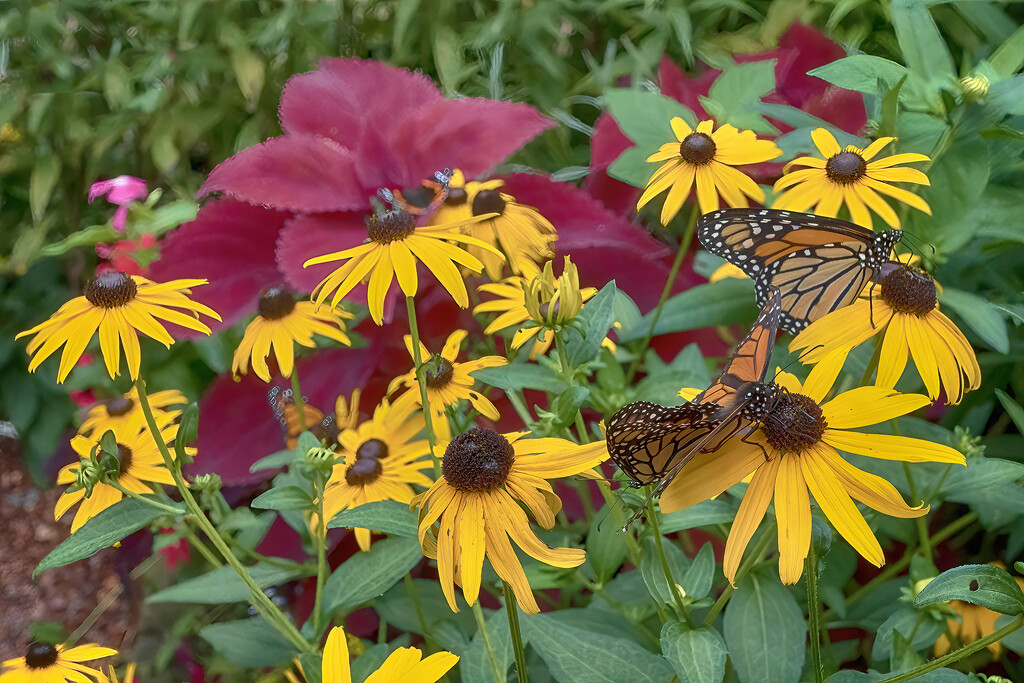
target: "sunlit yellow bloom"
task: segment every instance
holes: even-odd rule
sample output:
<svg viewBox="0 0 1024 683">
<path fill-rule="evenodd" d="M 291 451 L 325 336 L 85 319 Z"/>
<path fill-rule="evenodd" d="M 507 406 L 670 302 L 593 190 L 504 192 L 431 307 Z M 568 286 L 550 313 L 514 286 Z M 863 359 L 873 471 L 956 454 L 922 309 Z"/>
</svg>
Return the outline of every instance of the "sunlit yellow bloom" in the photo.
<svg viewBox="0 0 1024 683">
<path fill-rule="evenodd" d="M 979 388 L 981 380 L 980 368 L 970 343 L 952 321 L 939 310 L 935 280 L 918 270 L 900 265 L 888 267 L 879 284 L 868 289 L 862 297 L 848 307 L 835 311 L 809 325 L 790 344 L 790 350 L 804 350 L 800 358 L 807 363 L 816 362 L 832 349 L 855 347 L 879 333 L 884 333 L 875 384 L 888 388 L 894 387 L 904 372 L 908 356 L 912 357 L 930 398 L 935 401 L 944 390 L 947 403 L 958 404 L 965 392 Z"/>
<path fill-rule="evenodd" d="M 929 161 L 929 157 L 916 153 L 897 154 L 871 162 L 882 149 L 897 138 L 891 137 L 878 138 L 863 150 L 852 145 L 842 149 L 832 134 L 822 127 L 811 132 L 811 137 L 823 158 L 801 157 L 787 163 L 787 173 L 774 184 L 773 192 L 785 191 L 774 199 L 772 209 L 806 212 L 813 206 L 813 213 L 834 218 L 844 203 L 850 212 L 852 222 L 869 228 L 873 227 L 871 212 L 877 213 L 891 228 L 900 228 L 900 222 L 896 212 L 878 193 L 891 197 L 930 215 L 932 210 L 922 198 L 906 190 L 891 186 L 890 182 L 907 182 L 924 185 L 930 185 L 927 175 L 913 168 L 894 168 L 901 163 Z M 794 166 L 808 166 L 806 169 L 788 172 Z"/>
<path fill-rule="evenodd" d="M 327 309 L 308 301 L 296 302 L 294 294 L 283 287 L 269 287 L 262 290 L 258 305 L 258 314 L 247 326 L 243 337 L 233 356 L 232 370 L 235 375 L 247 373 L 250 360 L 254 371 L 265 382 L 271 382 L 271 374 L 266 361 L 272 347 L 282 377 L 291 377 L 294 363 L 294 342 L 312 349 L 315 345 L 313 334 L 324 336 L 349 346 L 350 340 L 346 333 L 344 319 L 352 319 L 352 315 L 341 308 Z"/>
<path fill-rule="evenodd" d="M 476 381 L 470 374 L 477 370 L 505 365 L 508 360 L 498 356 L 489 356 L 459 363 L 457 359 L 467 335 L 465 330 L 456 330 L 450 334 L 440 354 L 434 355 L 421 342 L 420 347 L 421 360 L 427 365 L 425 372 L 428 401 L 432 418 L 432 426 L 440 439 L 450 439 L 450 431 L 444 414 L 447 407 L 457 405 L 460 400 L 467 399 L 480 414 L 492 420 L 499 419 L 499 413 L 490 400 L 472 388 Z M 388 391 L 389 396 L 403 385 L 409 390 L 418 405 L 421 401 L 415 369 L 391 381 Z M 406 334 L 405 343 L 410 356 L 414 358 L 412 337 Z"/>
<path fill-rule="evenodd" d="M 541 263 L 552 256 L 552 246 L 557 237 L 554 226 L 534 208 L 517 202 L 513 196 L 500 192 L 506 181 L 498 179 L 482 182 L 466 182 L 461 171 L 455 170 L 449 182 L 449 193 L 443 205 L 432 218 L 432 222 L 465 221 L 462 232 L 497 248 L 503 253 L 514 275 L 532 276 L 538 272 Z M 492 280 L 500 280 L 505 262 L 490 252 L 471 246 L 467 250 L 483 262 L 485 271 Z M 486 214 L 495 214 L 491 218 L 477 222 L 471 222 L 474 218 Z"/>
<path fill-rule="evenodd" d="M 170 347 L 175 341 L 158 320 L 165 320 L 209 335 L 210 329 L 198 320 L 198 312 L 220 321 L 218 314 L 211 309 L 188 298 L 189 288 L 207 283 L 206 279 L 176 280 L 160 284 L 138 276 L 112 272 L 98 275 L 85 286 L 83 295 L 66 303 L 46 321 L 15 336 L 37 335 L 27 345 L 27 352 L 33 356 L 28 368 L 31 373 L 63 344 L 64 348 L 56 379 L 62 383 L 81 356 L 93 335 L 98 329 L 102 354 L 109 374 L 112 378 L 120 374 L 120 350 L 123 345 L 132 380 L 138 377 L 140 362 L 140 349 L 136 330 Z"/>
<path fill-rule="evenodd" d="M 340 447 L 336 452 L 338 459 L 324 495 L 325 519 L 330 520 L 342 510 L 381 500 L 394 500 L 408 504 L 415 493 L 411 484 L 429 488 L 433 481 L 422 472 L 432 466 L 428 441 L 417 438 L 425 428 L 423 416 L 411 392 L 406 392 L 392 405 L 385 400 L 376 409 L 372 418 L 357 426 L 344 429 L 338 437 Z M 356 528 L 354 533 L 361 550 L 370 550 L 371 530 Z"/>
<path fill-rule="evenodd" d="M 478 274 L 483 268 L 480 259 L 452 242 L 477 247 L 501 259 L 501 254 L 487 243 L 459 232 L 466 222 L 460 221 L 417 227 L 415 216 L 400 210 L 393 210 L 386 213 L 372 216 L 368 224 L 368 239 L 362 245 L 307 260 L 302 266 L 339 261 L 347 261 L 316 286 L 312 295 L 318 306 L 333 292 L 331 307 L 336 309 L 340 302 L 359 282 L 368 280 L 367 300 L 371 316 L 378 325 L 382 324 L 384 299 L 395 276 L 405 296 L 415 296 L 418 290 L 417 261 L 423 262 L 462 308 L 468 307 L 468 292 L 456 263 Z M 480 216 L 468 220 L 485 220 L 488 216 Z"/>
<path fill-rule="evenodd" d="M 765 201 L 765 193 L 753 180 L 733 167 L 739 165 L 760 163 L 779 157 L 783 152 L 771 140 L 758 140 L 753 131 L 740 131 L 728 124 L 722 125 L 716 131 L 712 120 L 701 121 L 694 131 L 681 117 L 674 117 L 670 122 L 677 141 L 665 143 L 658 151 L 647 158 L 648 163 L 664 162 L 652 176 L 637 205 L 638 210 L 661 192 L 669 191 L 661 212 L 661 222 L 665 226 L 676 216 L 695 185 L 701 214 L 719 209 L 719 194 L 730 207 L 749 207 L 748 198 L 760 203 Z"/>
<path fill-rule="evenodd" d="M 62 644 L 55 645 L 48 643 L 32 642 L 27 647 L 25 656 L 4 661 L 0 667 L 0 683 L 59 683 L 68 680 L 84 683 L 88 683 L 93 678 L 103 679 L 101 671 L 84 665 L 83 663 L 118 654 L 116 650 L 92 644 L 88 644 L 72 647 Z"/>
<path fill-rule="evenodd" d="M 114 425 L 131 424 L 140 426 L 145 423 L 145 418 L 138 399 L 137 389 L 133 386 L 124 396 L 98 403 L 90 408 L 79 429 L 80 434 L 87 435 L 92 432 L 101 435 L 109 429 L 114 429 Z M 179 390 L 166 390 L 148 394 L 148 401 L 159 423 L 164 415 L 173 421 L 181 414 L 181 409 L 165 410 L 171 406 L 183 406 L 189 402 Z"/>
<path fill-rule="evenodd" d="M 365 679 L 365 683 L 434 683 L 447 673 L 459 660 L 458 656 L 446 651 L 438 652 L 423 659 L 421 650 L 410 647 L 398 649 L 391 653 L 381 666 Z M 322 683 L 351 683 L 348 642 L 342 627 L 336 627 L 331 630 L 324 648 L 322 664 Z"/>
<path fill-rule="evenodd" d="M 133 493 L 146 494 L 155 492 L 153 486 L 144 482 L 174 486 L 175 482 L 166 467 L 157 445 L 147 427 L 136 423 L 124 422 L 109 425 L 118 446 L 118 470 L 116 474 L 117 483 Z M 82 502 L 71 525 L 71 533 L 76 532 L 85 522 L 122 499 L 122 492 L 106 483 L 97 482 L 89 496 L 84 488 L 70 489 L 60 496 L 55 506 L 54 519 L 60 519 L 73 505 Z M 94 449 L 99 446 L 103 434 L 97 429 L 88 436 L 79 434 L 70 441 L 71 446 L 80 458 L 79 462 L 68 465 L 60 470 L 56 482 L 61 485 L 75 484 L 79 470 L 86 466 Z M 172 423 L 174 416 L 166 414 L 158 418 L 157 424 L 161 431 L 161 437 L 167 445 L 173 442 L 178 432 L 178 425 Z M 195 449 L 190 447 L 185 450 L 192 455 Z"/>
<path fill-rule="evenodd" d="M 930 404 L 927 396 L 905 395 L 877 386 L 858 387 L 825 401 L 846 357 L 842 352 L 832 352 L 812 369 L 803 385 L 794 375 L 780 371 L 775 380 L 785 391 L 774 409 L 748 441 L 733 437 L 717 452 L 698 454 L 663 493 L 660 502 L 662 511 L 669 514 L 715 496 L 754 473 L 731 529 L 724 556 L 724 574 L 733 582 L 743 552 L 774 497 L 782 582 L 794 585 L 800 578 L 809 546 L 812 520 L 809 493 L 838 532 L 862 556 L 877 567 L 885 562 L 881 547 L 853 500 L 890 516 L 907 518 L 925 515 L 928 510 L 923 503 L 910 508 L 892 484 L 847 462 L 838 451 L 903 462 L 936 462 L 965 465 L 965 457 L 952 448 L 919 439 L 883 434 L 868 434 L 848 430 L 884 422 Z"/>
<path fill-rule="evenodd" d="M 555 438 L 524 438 L 528 432 L 499 434 L 490 430 L 473 429 L 438 447 L 444 449 L 441 478 L 411 502 L 419 511 L 419 537 L 425 555 L 437 560 L 440 584 L 449 605 L 456 613 L 455 582 L 459 583 L 468 604 L 475 605 L 479 593 L 483 560 L 487 557 L 498 576 L 512 588 L 521 608 L 527 613 L 537 613 L 539 608 L 509 538 L 528 555 L 541 562 L 564 569 L 579 566 L 585 559 L 584 550 L 574 548 L 551 548 L 538 539 L 521 504 L 526 506 L 541 527 L 551 529 L 562 503 L 547 480 L 583 473 L 607 458 L 607 451 L 584 451 L 567 440 Z"/>
</svg>

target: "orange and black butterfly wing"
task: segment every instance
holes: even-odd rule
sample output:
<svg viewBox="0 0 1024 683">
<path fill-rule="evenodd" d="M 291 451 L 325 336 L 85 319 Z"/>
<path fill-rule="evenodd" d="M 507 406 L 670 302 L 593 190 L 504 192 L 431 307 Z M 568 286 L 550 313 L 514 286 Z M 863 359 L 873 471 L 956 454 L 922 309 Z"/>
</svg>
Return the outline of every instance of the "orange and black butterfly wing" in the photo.
<svg viewBox="0 0 1024 683">
<path fill-rule="evenodd" d="M 609 420 L 606 432 L 606 439 L 610 457 L 629 478 L 634 486 L 645 485 L 659 480 L 676 465 L 677 458 L 684 457 L 688 448 L 715 427 L 707 419 L 707 407 L 691 403 L 673 407 L 662 406 L 644 401 L 629 404 L 621 409 Z"/>
<path fill-rule="evenodd" d="M 421 186 L 399 190 L 382 190 L 379 195 L 394 206 L 414 215 L 429 215 L 438 209 L 445 201 L 448 195 L 451 172 L 448 168 L 443 171 L 435 172 L 434 178 L 422 181 Z"/>
<path fill-rule="evenodd" d="M 878 233 L 846 221 L 804 213 L 763 209 L 724 209 L 701 216 L 697 229 L 698 238 L 706 249 L 736 265 L 754 280 L 758 305 L 768 305 L 771 287 L 778 287 L 783 298 L 779 329 L 795 333 L 830 312 L 851 304 L 889 258 L 892 249 L 903 234 L 898 230 Z"/>
<path fill-rule="evenodd" d="M 333 413 L 327 416 L 320 410 L 306 403 L 302 403 L 302 409 L 305 414 L 305 429 L 303 429 L 303 423 L 300 417 L 299 409 L 291 395 L 285 396 L 284 392 L 276 393 L 275 404 L 275 412 L 282 423 L 287 449 L 296 449 L 299 435 L 308 430 L 319 439 L 327 439 L 328 443 L 337 437 L 338 432 L 335 423 L 335 417 Z"/>
</svg>

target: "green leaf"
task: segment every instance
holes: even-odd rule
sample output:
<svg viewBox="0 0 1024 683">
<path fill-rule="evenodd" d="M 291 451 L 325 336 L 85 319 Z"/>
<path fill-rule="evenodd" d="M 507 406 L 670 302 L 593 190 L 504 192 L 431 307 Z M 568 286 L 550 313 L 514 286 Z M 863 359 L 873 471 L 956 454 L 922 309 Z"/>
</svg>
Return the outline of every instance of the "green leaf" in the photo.
<svg viewBox="0 0 1024 683">
<path fill-rule="evenodd" d="M 1019 431 L 1024 435 L 1024 408 L 1011 397 L 1000 389 L 996 389 L 995 392 L 1001 404 Z"/>
<path fill-rule="evenodd" d="M 567 333 L 569 337 L 563 348 L 568 362 L 573 367 L 592 361 L 598 354 L 605 338 L 613 323 L 613 307 L 615 302 L 617 289 L 614 280 L 605 285 L 599 292 L 586 303 L 576 320 L 583 330 L 582 337 L 578 330 L 568 328 Z"/>
<path fill-rule="evenodd" d="M 178 431 L 175 437 L 174 448 L 177 461 L 183 463 L 190 463 L 194 459 L 185 450 L 188 445 L 196 440 L 198 435 L 198 408 L 197 403 L 193 402 L 186 407 L 181 416 Z"/>
<path fill-rule="evenodd" d="M 663 655 L 671 664 L 681 683 L 719 683 L 724 679 L 726 662 L 728 653 L 721 635 L 713 629 L 704 628 L 691 630 L 681 623 L 673 622 L 664 625 L 661 632 L 661 643 Z"/>
<path fill-rule="evenodd" d="M 697 125 L 697 118 L 692 111 L 674 99 L 656 93 L 633 89 L 614 88 L 605 92 L 603 97 L 608 109 L 624 134 L 639 146 L 649 150 L 646 155 L 653 153 L 663 144 L 676 140 L 670 122 L 673 117 L 680 117 L 692 128 Z M 652 172 L 656 167 L 652 165 Z"/>
<path fill-rule="evenodd" d="M 29 180 L 29 201 L 33 220 L 40 221 L 48 205 L 54 188 L 60 176 L 61 168 L 61 158 L 51 151 L 45 151 L 37 157 Z"/>
<path fill-rule="evenodd" d="M 590 683 L 622 683 L 625 671 L 631 683 L 668 683 L 672 676 L 672 672 L 665 660 L 629 640 L 567 625 L 553 614 L 542 613 L 528 616 L 521 614 L 520 619 L 531 646 L 547 664 L 556 681 L 586 681 Z"/>
<path fill-rule="evenodd" d="M 699 98 L 703 107 L 719 124 L 728 123 L 740 129 L 747 129 L 762 133 L 777 133 L 776 129 L 764 119 L 760 112 L 761 99 L 775 88 L 775 59 L 727 65 L 712 84 L 708 96 Z"/>
<path fill-rule="evenodd" d="M 663 533 L 668 534 L 683 530 L 704 526 L 708 526 L 730 522 L 735 518 L 737 511 L 736 507 L 722 500 L 709 499 L 687 508 L 674 512 L 662 515 L 660 527 Z"/>
<path fill-rule="evenodd" d="M 960 566 L 944 572 L 930 582 L 918 595 L 914 603 L 917 608 L 951 600 L 959 600 L 984 607 L 1003 614 L 1014 615 L 1024 612 L 1024 593 L 1010 574 L 1001 568 L 991 565 L 984 564 Z"/>
<path fill-rule="evenodd" d="M 306 683 L 322 683 L 322 657 L 314 653 L 303 653 L 299 658 Z"/>
<path fill-rule="evenodd" d="M 410 584 L 396 585 L 379 599 L 374 601 L 374 607 L 380 616 L 397 629 L 438 639 L 437 634 L 445 631 L 444 623 L 454 624 L 462 633 L 468 636 L 476 632 L 476 624 L 472 612 L 466 604 L 460 591 L 456 591 L 456 602 L 461 612 L 454 613 L 448 605 L 438 581 L 425 579 L 413 579 Z"/>
<path fill-rule="evenodd" d="M 296 486 L 288 486 L 274 487 L 260 495 L 250 503 L 250 507 L 261 509 L 286 510 L 311 510 L 314 506 L 314 500 L 308 492 Z"/>
<path fill-rule="evenodd" d="M 920 649 L 933 645 L 938 636 L 945 630 L 945 621 L 939 621 L 907 606 L 896 610 L 877 628 L 870 658 L 874 661 L 887 661 L 893 653 L 894 634 L 898 632 L 911 640 L 911 648 Z"/>
<path fill-rule="evenodd" d="M 864 54 L 854 54 L 808 71 L 807 75 L 814 76 L 840 87 L 872 95 L 879 93 L 879 81 L 884 91 L 892 90 L 906 75 L 908 71 L 903 65 L 881 57 Z"/>
<path fill-rule="evenodd" d="M 704 544 L 679 582 L 689 597 L 696 600 L 706 597 L 711 589 L 716 565 L 712 544 L 709 542 Z"/>
<path fill-rule="evenodd" d="M 951 55 L 927 6 L 923 0 L 893 0 L 890 7 L 891 19 L 909 74 L 907 87 L 934 111 L 941 111 L 942 105 L 939 90 L 943 88 L 952 89 L 956 87 L 956 72 Z"/>
<path fill-rule="evenodd" d="M 678 405 L 684 401 L 677 395 L 683 387 L 702 388 L 708 386 L 711 380 L 705 360 L 697 344 L 689 344 L 667 365 L 654 350 L 650 350 L 645 354 L 644 365 L 646 375 L 636 386 L 636 399 L 650 401 L 664 405 Z"/>
<path fill-rule="evenodd" d="M 250 472 L 254 472 L 269 469 L 274 469 L 286 466 L 292 463 L 296 458 L 296 454 L 294 450 L 282 450 L 260 459 L 253 463 L 250 467 Z"/>
<path fill-rule="evenodd" d="M 556 393 L 565 390 L 565 385 L 555 374 L 551 368 L 527 362 L 516 362 L 504 366 L 480 369 L 470 373 L 472 377 L 488 385 L 505 390 L 517 390 L 527 388 Z"/>
<path fill-rule="evenodd" d="M 203 575 L 183 581 L 151 595 L 147 598 L 147 602 L 212 604 L 224 604 L 249 600 L 250 590 L 238 574 L 229 566 L 223 566 Z M 300 567 L 290 567 L 284 568 L 264 563 L 248 567 L 249 573 L 259 586 L 263 588 L 279 585 L 305 574 Z"/>
<path fill-rule="evenodd" d="M 669 299 L 665 304 L 655 329 L 655 335 L 684 331 L 706 327 L 752 321 L 756 315 L 756 307 L 752 293 L 753 286 L 750 280 L 726 279 L 715 283 L 697 285 Z M 622 330 L 619 335 L 620 343 L 641 339 L 648 334 L 653 316 L 652 311 L 629 330 Z"/>
<path fill-rule="evenodd" d="M 88 557 L 100 550 L 108 547 L 147 525 L 156 518 L 169 514 L 137 499 L 126 498 L 101 512 L 86 522 L 78 531 L 71 535 L 46 556 L 34 570 L 33 577 L 45 570 L 66 565 Z M 184 506 L 180 506 L 180 514 L 185 514 Z"/>
<path fill-rule="evenodd" d="M 560 428 L 568 427 L 574 420 L 582 405 L 586 402 L 590 395 L 590 390 L 588 386 L 573 385 L 556 396 L 551 404 L 551 411 L 557 418 L 554 425 Z"/>
<path fill-rule="evenodd" d="M 1024 654 L 1024 629 L 1019 629 L 1004 637 L 1000 642 L 1007 648 L 1018 654 Z M 1006 626 L 1013 621 L 1013 617 L 1007 616 L 1001 616 L 996 620 L 995 627 L 998 630 Z"/>
<path fill-rule="evenodd" d="M 613 577 L 624 562 L 628 552 L 625 535 L 620 532 L 619 527 L 609 513 L 609 508 L 606 506 L 594 515 L 586 540 L 586 553 L 587 561 L 597 577 L 597 583 L 603 585 Z"/>
<path fill-rule="evenodd" d="M 782 585 L 776 570 L 750 575 L 741 582 L 725 610 L 724 623 L 724 634 L 730 656 L 741 683 L 788 683 L 799 680 L 804 661 L 806 630 L 803 614 L 791 592 Z"/>
<path fill-rule="evenodd" d="M 663 604 L 675 604 L 674 595 L 677 591 L 676 585 L 681 585 L 682 580 L 690 565 L 690 561 L 678 546 L 670 540 L 663 537 L 662 544 L 672 577 L 674 585 L 670 585 L 664 571 L 661 556 L 657 549 L 656 538 L 647 535 L 643 540 L 643 551 L 640 569 L 649 592 L 654 599 Z"/>
<path fill-rule="evenodd" d="M 260 617 L 219 623 L 207 626 L 200 630 L 199 635 L 221 654 L 234 663 L 248 668 L 270 666 L 288 661 L 297 654 L 296 649 L 275 629 Z"/>
<path fill-rule="evenodd" d="M 1024 64 L 1024 26 L 1019 26 L 1009 38 L 989 57 L 988 61 L 993 71 L 1005 78 L 1017 73 Z"/>
<path fill-rule="evenodd" d="M 309 431 L 305 431 L 298 437 L 295 451 L 298 456 L 303 457 L 311 450 L 316 449 L 321 447 L 320 440 Z"/>
<path fill-rule="evenodd" d="M 608 174 L 615 179 L 638 188 L 644 188 L 658 167 L 654 162 L 647 162 L 647 158 L 657 150 L 657 146 L 653 147 L 646 147 L 634 146 L 626 149 L 619 156 L 608 168 Z"/>
<path fill-rule="evenodd" d="M 999 353 L 1009 353 L 1009 338 L 1005 320 L 999 311 L 984 299 L 974 294 L 950 288 L 944 288 L 939 295 L 940 301 L 958 314 L 971 329 L 975 331 L 982 340 Z"/>
<path fill-rule="evenodd" d="M 495 610 L 484 622 L 491 648 L 498 661 L 498 667 L 502 672 L 507 672 L 514 659 L 513 649 L 507 615 L 503 609 Z M 483 634 L 479 632 L 473 638 L 471 644 L 464 652 L 459 662 L 459 670 L 463 681 L 492 681 L 494 676 Z"/>
<path fill-rule="evenodd" d="M 337 609 L 348 611 L 385 592 L 414 567 L 422 558 L 419 541 L 409 538 L 389 538 L 374 543 L 369 552 L 360 552 L 339 566 L 331 575 L 324 586 L 323 603 L 327 612 Z"/>
<path fill-rule="evenodd" d="M 408 538 L 416 538 L 418 525 L 416 513 L 409 508 L 408 504 L 392 501 L 383 500 L 366 503 L 340 512 L 333 517 L 328 523 L 328 528 L 363 528 Z"/>
<path fill-rule="evenodd" d="M 993 493 L 1001 486 L 1011 484 L 1024 477 L 1024 464 L 996 458 L 970 459 L 966 468 L 958 467 L 952 470 L 942 486 L 942 492 L 948 499 L 959 502 L 985 504 L 989 502 Z"/>
</svg>

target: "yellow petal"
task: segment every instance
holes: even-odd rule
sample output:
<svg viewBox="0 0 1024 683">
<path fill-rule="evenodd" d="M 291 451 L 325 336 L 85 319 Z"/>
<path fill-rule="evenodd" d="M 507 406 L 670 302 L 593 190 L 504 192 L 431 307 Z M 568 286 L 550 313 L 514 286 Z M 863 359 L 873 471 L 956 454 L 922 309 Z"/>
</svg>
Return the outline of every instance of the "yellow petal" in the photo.
<svg viewBox="0 0 1024 683">
<path fill-rule="evenodd" d="M 696 169 L 696 173 L 697 195 L 701 213 L 708 213 L 717 210 L 719 206 L 718 196 L 715 185 L 713 172 L 706 166 L 701 166 Z"/>
<path fill-rule="evenodd" d="M 901 153 L 873 161 L 869 165 L 869 170 L 887 168 L 898 164 L 915 162 L 930 161 L 929 157 L 923 154 L 915 153 Z"/>
<path fill-rule="evenodd" d="M 322 683 L 351 683 L 348 645 L 343 628 L 337 626 L 331 630 L 324 648 L 322 663 Z"/>
<path fill-rule="evenodd" d="M 418 290 L 417 263 L 405 241 L 396 241 L 388 245 L 393 265 L 400 286 L 405 296 L 415 296 Z"/>
<path fill-rule="evenodd" d="M 702 501 L 715 497 L 742 480 L 764 462 L 764 455 L 759 447 L 734 438 L 716 452 L 698 454 L 688 463 L 674 480 L 662 493 L 659 503 L 662 513 L 669 513 L 694 505 Z"/>
<path fill-rule="evenodd" d="M 781 459 L 775 485 L 775 507 L 778 523 L 779 564 L 780 578 L 785 585 L 795 585 L 801 576 L 804 562 L 809 549 L 812 521 L 808 491 L 802 475 L 800 462 L 801 454 L 789 454 L 776 456 Z"/>
<path fill-rule="evenodd" d="M 902 518 L 914 518 L 926 515 L 929 509 L 923 502 L 915 507 L 908 506 L 894 486 L 883 478 L 857 468 L 847 462 L 833 449 L 827 446 L 818 449 L 818 456 L 830 467 L 853 498 L 886 515 Z"/>
<path fill-rule="evenodd" d="M 670 122 L 672 130 L 678 141 L 681 142 L 689 135 L 694 132 L 682 117 L 673 117 Z M 674 146 L 678 149 L 678 145 Z"/>
<path fill-rule="evenodd" d="M 839 348 L 831 351 L 811 369 L 806 380 L 803 385 L 801 392 L 820 404 L 830 391 L 846 360 L 848 349 L 844 348 Z"/>
<path fill-rule="evenodd" d="M 830 132 L 824 128 L 817 128 L 811 132 L 811 136 L 812 140 L 822 156 L 827 158 L 839 153 L 842 150 L 834 136 Z"/>
<path fill-rule="evenodd" d="M 894 137 L 881 137 L 871 143 L 868 147 L 863 150 L 860 154 L 865 161 L 869 161 L 875 156 L 887 145 L 897 139 Z"/>
<path fill-rule="evenodd" d="M 527 614 L 535 614 L 540 611 L 521 565 L 517 558 L 506 533 L 502 525 L 495 519 L 495 523 L 485 525 L 485 532 L 487 540 L 487 551 L 493 568 L 500 578 L 511 586 L 521 609 Z"/>
<path fill-rule="evenodd" d="M 484 527 L 493 511 L 486 509 L 483 503 L 484 498 L 479 495 L 467 495 L 465 507 L 458 521 L 459 527 L 459 538 L 460 568 L 463 592 L 469 604 L 474 604 L 478 599 L 482 569 L 486 547 Z"/>
<path fill-rule="evenodd" d="M 925 385 L 929 397 L 933 400 L 938 398 L 940 391 L 939 374 L 936 360 L 930 343 L 926 335 L 930 328 L 926 327 L 916 316 L 908 315 L 905 318 L 905 325 L 910 354 Z"/>
<path fill-rule="evenodd" d="M 725 575 L 731 584 L 735 585 L 734 581 L 743 553 L 750 539 L 762 520 L 773 495 L 779 465 L 783 457 L 774 457 L 757 469 L 744 495 L 738 511 L 729 533 L 725 551 L 723 569 Z"/>
<path fill-rule="evenodd" d="M 843 393 L 822 406 L 823 416 L 831 429 L 848 429 L 881 423 L 912 412 L 932 403 L 926 396 L 915 394 L 902 394 L 881 386 L 863 386 Z"/>
<path fill-rule="evenodd" d="M 906 190 L 899 188 L 874 180 L 869 177 L 864 177 L 861 182 L 878 192 L 893 198 L 925 213 L 931 215 L 931 209 L 924 199 Z"/>
<path fill-rule="evenodd" d="M 963 455 L 954 449 L 947 446 L 919 439 L 901 436 L 881 434 L 869 434 L 830 429 L 826 430 L 821 440 L 842 451 L 887 460 L 911 462 L 936 462 L 965 465 L 966 461 Z"/>
<path fill-rule="evenodd" d="M 680 168 L 679 173 L 676 177 L 667 196 L 661 212 L 660 218 L 662 225 L 667 225 L 676 216 L 689 195 L 694 182 L 695 170 L 693 166 L 685 165 Z"/>
</svg>

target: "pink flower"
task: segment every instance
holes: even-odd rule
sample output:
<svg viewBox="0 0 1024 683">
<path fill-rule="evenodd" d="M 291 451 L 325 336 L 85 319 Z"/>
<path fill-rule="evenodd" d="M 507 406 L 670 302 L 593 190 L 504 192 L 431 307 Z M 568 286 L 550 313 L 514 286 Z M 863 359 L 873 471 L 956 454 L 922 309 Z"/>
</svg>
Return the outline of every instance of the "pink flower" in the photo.
<svg viewBox="0 0 1024 683">
<path fill-rule="evenodd" d="M 144 264 L 148 264 L 156 250 L 157 240 L 153 234 L 143 234 L 138 241 L 128 240 L 120 240 L 112 244 L 95 244 L 96 254 L 105 261 L 97 265 L 97 274 L 109 272 L 122 272 L 130 275 L 147 276 L 148 269 Z M 139 259 L 143 261 L 141 265 Z"/>
<path fill-rule="evenodd" d="M 126 175 L 122 175 L 112 179 L 100 181 L 92 184 L 89 191 L 88 200 L 90 204 L 98 197 L 106 195 L 107 201 L 118 206 L 112 221 L 113 228 L 119 232 L 124 232 L 128 207 L 133 202 L 147 197 L 148 193 L 146 182 L 139 178 Z"/>
</svg>

